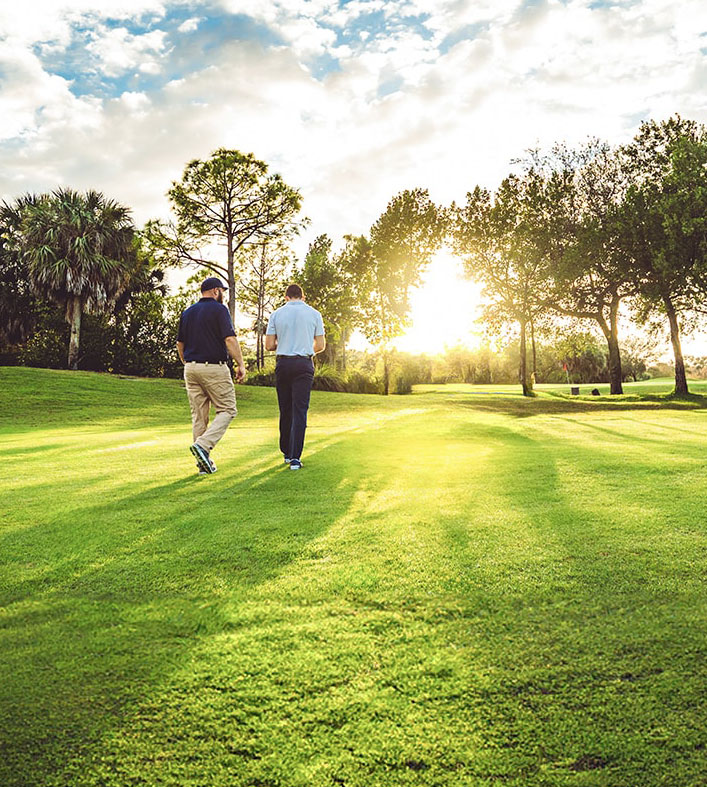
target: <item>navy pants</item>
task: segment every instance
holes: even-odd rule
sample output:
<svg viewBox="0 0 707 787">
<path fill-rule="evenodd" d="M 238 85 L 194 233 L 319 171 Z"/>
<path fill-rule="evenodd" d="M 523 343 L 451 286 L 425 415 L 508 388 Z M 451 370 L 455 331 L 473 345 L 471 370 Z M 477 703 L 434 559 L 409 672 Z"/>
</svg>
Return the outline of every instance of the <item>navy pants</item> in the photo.
<svg viewBox="0 0 707 787">
<path fill-rule="evenodd" d="M 280 415 L 280 449 L 286 458 L 301 459 L 307 422 L 307 416 L 314 373 L 313 361 L 307 356 L 277 356 L 276 371 L 276 386 Z"/>
</svg>

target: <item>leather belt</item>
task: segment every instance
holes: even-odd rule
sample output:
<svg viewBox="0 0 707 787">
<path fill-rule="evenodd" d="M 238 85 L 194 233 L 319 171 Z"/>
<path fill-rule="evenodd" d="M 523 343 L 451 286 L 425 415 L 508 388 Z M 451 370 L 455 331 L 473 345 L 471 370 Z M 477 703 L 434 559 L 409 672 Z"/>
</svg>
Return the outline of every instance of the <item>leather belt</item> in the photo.
<svg viewBox="0 0 707 787">
<path fill-rule="evenodd" d="M 222 360 L 217 361 L 188 361 L 187 363 L 195 364 L 214 365 L 226 365 L 228 361 Z"/>
</svg>

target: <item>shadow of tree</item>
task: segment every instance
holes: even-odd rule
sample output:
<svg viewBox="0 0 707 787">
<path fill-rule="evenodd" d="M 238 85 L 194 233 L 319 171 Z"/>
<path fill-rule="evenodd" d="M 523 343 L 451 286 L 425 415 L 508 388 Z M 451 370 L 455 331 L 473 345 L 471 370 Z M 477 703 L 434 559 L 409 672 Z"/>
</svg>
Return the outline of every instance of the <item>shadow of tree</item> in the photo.
<svg viewBox="0 0 707 787">
<path fill-rule="evenodd" d="M 631 411 L 645 412 L 659 410 L 693 411 L 707 409 L 707 396 L 696 395 L 680 398 L 645 395 L 640 397 L 627 397 L 615 400 L 587 399 L 568 399 L 553 395 L 531 398 L 481 396 L 467 397 L 457 394 L 449 397 L 448 401 L 455 406 L 467 407 L 471 409 L 523 418 L 541 415 L 613 412 L 619 413 Z"/>
<path fill-rule="evenodd" d="M 699 783 L 705 772 L 693 757 L 703 738 L 699 728 L 685 721 L 694 717 L 694 698 L 700 695 L 704 676 L 699 610 L 705 596 L 689 548 L 676 553 L 675 541 L 703 539 L 704 531 L 687 508 L 676 508 L 681 482 L 676 457 L 688 464 L 703 454 L 704 445 L 678 446 L 670 462 L 660 462 L 660 456 L 617 451 L 613 448 L 554 440 L 554 430 L 526 432 L 500 424 L 480 432 L 491 453 L 474 481 L 486 493 L 472 505 L 468 524 L 455 517 L 444 521 L 451 555 L 458 567 L 450 590 L 467 596 L 457 610 L 461 627 L 473 627 L 476 668 L 494 675 L 493 685 L 471 689 L 468 699 L 485 720 L 486 733 L 496 750 L 510 753 L 526 783 L 564 784 L 572 771 L 587 770 L 590 761 L 614 784 L 658 784 L 658 775 L 678 771 L 683 783 Z M 491 764 L 481 758 L 470 772 L 487 778 Z M 652 740 L 659 728 L 667 744 L 658 754 Z M 495 528 L 488 525 L 496 499 L 500 514 Z M 615 442 L 631 446 L 633 436 L 615 433 Z M 651 762 L 652 778 L 646 779 L 645 762 Z M 696 497 L 707 505 L 707 494 L 701 490 Z M 470 523 L 486 520 L 480 529 Z M 620 494 L 621 505 L 610 504 Z"/>
</svg>

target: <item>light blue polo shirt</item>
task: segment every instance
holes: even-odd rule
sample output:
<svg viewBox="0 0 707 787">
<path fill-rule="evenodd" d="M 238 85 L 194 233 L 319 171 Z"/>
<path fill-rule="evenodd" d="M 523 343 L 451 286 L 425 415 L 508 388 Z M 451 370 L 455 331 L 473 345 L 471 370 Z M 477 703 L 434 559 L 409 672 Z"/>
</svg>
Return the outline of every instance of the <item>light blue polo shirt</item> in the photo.
<svg viewBox="0 0 707 787">
<path fill-rule="evenodd" d="M 314 336 L 324 336 L 324 328 L 322 316 L 319 311 L 311 307 L 301 300 L 290 300 L 274 311 L 270 316 L 267 327 L 266 335 L 277 335 L 277 355 L 296 356 L 311 356 L 313 352 L 313 346 Z"/>
</svg>

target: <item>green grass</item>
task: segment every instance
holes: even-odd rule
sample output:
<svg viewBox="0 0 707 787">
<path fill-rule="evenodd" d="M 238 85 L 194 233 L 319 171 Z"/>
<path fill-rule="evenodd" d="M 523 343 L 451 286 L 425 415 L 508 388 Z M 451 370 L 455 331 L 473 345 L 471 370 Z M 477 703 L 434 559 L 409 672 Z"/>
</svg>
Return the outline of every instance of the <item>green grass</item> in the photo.
<svg viewBox="0 0 707 787">
<path fill-rule="evenodd" d="M 568 397 L 565 387 L 545 388 L 527 401 L 512 387 L 419 387 L 411 397 L 384 397 L 313 392 L 304 470 L 292 474 L 279 463 L 274 390 L 238 387 L 239 416 L 214 453 L 218 474 L 199 478 L 192 463 L 186 398 L 179 381 L 126 380 L 106 375 L 0 368 L 0 607 L 0 786 L 11 787 L 123 787 L 135 785 L 194 787 L 392 787 L 400 785 L 690 787 L 707 783 L 706 620 L 707 397 L 674 400 L 668 382 L 628 386 L 625 398 Z"/>
</svg>

